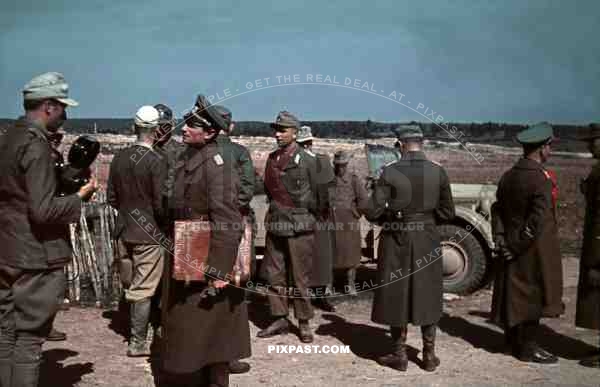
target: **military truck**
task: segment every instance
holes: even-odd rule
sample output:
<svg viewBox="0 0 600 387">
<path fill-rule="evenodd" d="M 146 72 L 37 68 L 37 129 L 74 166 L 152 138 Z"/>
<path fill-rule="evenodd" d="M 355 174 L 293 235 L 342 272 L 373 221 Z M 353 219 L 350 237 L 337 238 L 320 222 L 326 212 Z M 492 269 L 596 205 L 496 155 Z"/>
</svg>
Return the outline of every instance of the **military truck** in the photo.
<svg viewBox="0 0 600 387">
<path fill-rule="evenodd" d="M 496 186 L 491 184 L 450 184 L 456 209 L 456 216 L 452 223 L 438 225 L 442 241 L 444 285 L 444 291 L 462 295 L 467 295 L 486 285 L 490 278 L 490 273 L 494 256 L 494 249 L 489 219 L 491 206 L 495 200 Z M 377 179 L 383 166 L 400 159 L 402 155 L 394 148 L 381 145 L 366 144 L 365 149 L 369 170 L 369 179 Z M 380 227 L 367 221 L 362 217 L 361 222 L 361 231 L 364 262 L 368 265 L 376 262 Z M 258 195 L 253 198 L 251 205 L 255 211 L 258 228 L 255 243 L 258 259 L 264 253 L 265 239 L 265 230 L 263 223 L 268 206 L 265 195 Z"/>
</svg>

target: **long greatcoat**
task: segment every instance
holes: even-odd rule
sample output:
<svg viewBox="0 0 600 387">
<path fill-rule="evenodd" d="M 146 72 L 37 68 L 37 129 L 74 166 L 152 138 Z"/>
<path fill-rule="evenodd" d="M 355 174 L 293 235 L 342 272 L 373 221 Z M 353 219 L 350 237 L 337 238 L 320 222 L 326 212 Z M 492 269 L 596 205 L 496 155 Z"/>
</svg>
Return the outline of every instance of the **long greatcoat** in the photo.
<svg viewBox="0 0 600 387">
<path fill-rule="evenodd" d="M 442 313 L 442 259 L 439 234 L 436 227 L 437 223 L 451 220 L 455 213 L 448 176 L 442 167 L 426 159 L 424 152 L 407 152 L 401 160 L 385 167 L 370 199 L 366 216 L 369 220 L 379 222 L 382 226 L 382 238 L 379 245 L 379 259 L 374 301 L 372 311 L 372 322 L 394 326 L 399 326 L 411 323 L 418 325 L 426 325 L 438 323 Z"/>
<path fill-rule="evenodd" d="M 163 324 L 165 337 L 161 355 L 163 368 L 170 373 L 192 373 L 211 363 L 225 362 L 250 356 L 250 341 L 247 309 L 242 290 L 229 285 L 217 295 L 202 299 L 200 294 L 207 284 L 196 282 L 187 285 L 182 281 L 174 281 L 166 274 L 163 290 L 166 307 Z M 212 142 L 198 149 L 188 147 L 180 156 L 176 165 L 174 194 L 177 218 L 196 218 L 202 215 L 208 215 L 213 227 L 211 231 L 208 265 L 224 275 L 232 270 L 241 236 L 241 217 L 238 204 L 239 179 L 235 165 L 226 157 L 220 156 L 216 142 Z M 169 254 L 167 267 L 171 270 L 173 257 Z"/>
<path fill-rule="evenodd" d="M 503 175 L 499 183 L 497 193 L 497 207 L 498 217 L 494 216 L 493 223 L 501 222 L 503 226 L 494 225 L 494 229 L 502 229 L 507 246 L 514 255 L 514 259 L 500 263 L 496 274 L 492 304 L 492 320 L 504 327 L 509 328 L 527 321 L 535 321 L 542 317 L 551 317 L 560 315 L 564 309 L 562 302 L 562 266 L 556 220 L 552 197 L 552 183 L 550 176 L 539 162 L 522 158 L 508 171 Z"/>
<path fill-rule="evenodd" d="M 345 174 L 335 177 L 335 183 L 334 194 L 332 198 L 332 212 L 334 221 L 336 226 L 335 239 L 335 254 L 334 269 L 344 269 L 353 268 L 359 265 L 361 256 L 361 242 L 360 221 L 361 211 L 365 208 L 368 201 L 368 195 L 365 188 L 360 182 L 358 176 L 346 169 Z"/>
<path fill-rule="evenodd" d="M 576 326 L 591 329 L 600 330 L 600 288 L 589 286 L 587 278 L 589 269 L 594 268 L 600 270 L 600 163 L 597 163 L 592 170 L 583 184 L 582 188 L 586 199 L 586 210 L 584 224 L 584 233 L 583 246 L 580 264 L 579 279 L 577 297 L 576 322 Z"/>
<path fill-rule="evenodd" d="M 332 276 L 334 253 L 334 249 L 335 227 L 333 223 L 330 209 L 323 209 L 317 218 L 316 223 L 312 270 L 310 282 L 311 286 L 324 286 L 332 282 Z M 317 173 L 316 177 L 317 183 L 317 188 L 320 192 L 320 197 L 328 196 L 330 204 L 335 176 L 329 157 L 325 154 L 316 154 L 317 168 Z M 312 152 L 306 151 L 307 153 L 312 154 Z"/>
</svg>

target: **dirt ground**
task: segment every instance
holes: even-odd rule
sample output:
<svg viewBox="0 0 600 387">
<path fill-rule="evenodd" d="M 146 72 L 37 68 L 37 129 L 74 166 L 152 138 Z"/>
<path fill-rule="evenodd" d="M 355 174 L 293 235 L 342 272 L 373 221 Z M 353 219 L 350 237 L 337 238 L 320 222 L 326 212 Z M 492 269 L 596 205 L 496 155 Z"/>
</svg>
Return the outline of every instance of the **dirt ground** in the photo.
<svg viewBox="0 0 600 387">
<path fill-rule="evenodd" d="M 484 289 L 471 296 L 445 302 L 443 319 L 439 323 L 437 350 L 442 363 L 438 370 L 432 373 L 425 372 L 418 365 L 421 345 L 419 329 L 415 327 L 409 327 L 410 362 L 407 372 L 403 373 L 379 366 L 374 359 L 389 349 L 389 338 L 386 327 L 370 322 L 371 292 L 363 292 L 356 300 L 334 299 L 337 309 L 336 313 L 318 312 L 311 324 L 316 333 L 314 345 L 349 345 L 351 354 L 268 354 L 268 345 L 300 345 L 295 333 L 267 339 L 256 339 L 256 332 L 267 324 L 266 304 L 259 298 L 250 304 L 252 346 L 253 355 L 248 361 L 253 368 L 248 374 L 231 376 L 231 386 L 367 386 L 388 387 L 406 385 L 446 386 L 559 385 L 598 386 L 600 370 L 581 367 L 577 361 L 598 344 L 598 332 L 576 329 L 573 324 L 578 270 L 578 261 L 571 257 L 564 260 L 566 315 L 558 319 L 544 319 L 541 345 L 560 357 L 558 365 L 538 365 L 523 363 L 503 353 L 503 338 L 501 330 L 487 322 L 492 291 Z M 41 387 L 91 386 L 142 387 L 154 386 L 151 364 L 147 359 L 126 358 L 125 326 L 116 311 L 91 308 L 73 308 L 58 314 L 55 327 L 68 333 L 68 341 L 45 344 Z M 360 280 L 366 280 L 372 273 L 366 271 L 360 272 Z"/>
</svg>

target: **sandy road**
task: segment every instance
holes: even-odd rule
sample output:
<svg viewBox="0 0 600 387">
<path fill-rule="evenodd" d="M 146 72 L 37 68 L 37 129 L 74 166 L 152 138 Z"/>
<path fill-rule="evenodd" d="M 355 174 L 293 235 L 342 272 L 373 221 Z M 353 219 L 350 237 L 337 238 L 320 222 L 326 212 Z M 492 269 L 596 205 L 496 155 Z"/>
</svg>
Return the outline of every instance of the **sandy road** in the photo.
<svg viewBox="0 0 600 387">
<path fill-rule="evenodd" d="M 544 328 L 542 345 L 561 357 L 558 365 L 545 366 L 522 363 L 503 353 L 503 338 L 500 329 L 486 322 L 492 293 L 488 290 L 483 290 L 472 296 L 446 302 L 438 334 L 438 354 L 442 361 L 441 367 L 434 373 L 424 372 L 414 360 L 420 357 L 420 331 L 414 327 L 409 328 L 409 355 L 412 359 L 407 372 L 402 373 L 379 366 L 374 359 L 389 348 L 389 338 L 386 327 L 371 323 L 369 317 L 372 294 L 364 293 L 355 301 L 337 300 L 338 313 L 318 313 L 311 325 L 316 333 L 314 345 L 348 345 L 352 353 L 346 354 L 301 353 L 287 354 L 268 353 L 268 345 L 299 345 L 299 341 L 294 334 L 261 340 L 255 338 L 256 332 L 267 324 L 265 305 L 257 301 L 251 305 L 251 327 L 253 356 L 248 360 L 253 367 L 249 374 L 231 376 L 231 386 L 362 386 L 385 387 L 415 385 L 452 386 L 540 385 L 560 385 L 599 386 L 600 370 L 587 369 L 578 365 L 577 359 L 598 345 L 598 335 L 591 331 L 575 329 L 573 322 L 577 273 L 577 259 L 564 259 L 566 315 L 559 319 L 543 319 Z M 147 360 L 127 358 L 124 354 L 126 349 L 122 326 L 113 311 L 73 308 L 58 315 L 56 327 L 69 333 L 69 341 L 45 344 L 45 361 L 42 372 L 43 387 L 85 386 L 154 387 L 151 366 Z"/>
</svg>

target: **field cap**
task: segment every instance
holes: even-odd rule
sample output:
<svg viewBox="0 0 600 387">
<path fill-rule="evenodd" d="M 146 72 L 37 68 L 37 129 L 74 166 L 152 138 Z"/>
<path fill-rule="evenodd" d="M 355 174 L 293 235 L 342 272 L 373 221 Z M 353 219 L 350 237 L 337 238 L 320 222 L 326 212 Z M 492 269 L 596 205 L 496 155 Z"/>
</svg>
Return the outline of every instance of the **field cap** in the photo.
<svg viewBox="0 0 600 387">
<path fill-rule="evenodd" d="M 423 138 L 423 133 L 418 125 L 402 125 L 395 129 L 394 129 L 397 139 L 401 141 L 409 139 Z"/>
<path fill-rule="evenodd" d="M 79 103 L 73 99 L 68 98 L 68 84 L 62 74 L 57 72 L 48 72 L 37 76 L 30 80 L 23 88 L 23 96 L 25 100 L 54 99 L 68 106 L 74 107 L 79 105 Z"/>
<path fill-rule="evenodd" d="M 301 143 L 308 141 L 312 141 L 313 139 L 311 127 L 307 126 L 301 126 L 297 134 L 296 142 Z"/>
<path fill-rule="evenodd" d="M 275 122 L 271 123 L 271 127 L 275 129 L 280 128 L 294 128 L 299 129 L 300 125 L 299 120 L 291 113 L 287 111 L 281 111 L 277 116 Z"/>
<path fill-rule="evenodd" d="M 335 151 L 333 163 L 336 164 L 348 164 L 350 160 L 350 156 L 347 151 L 341 150 Z"/>
</svg>

